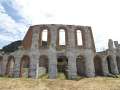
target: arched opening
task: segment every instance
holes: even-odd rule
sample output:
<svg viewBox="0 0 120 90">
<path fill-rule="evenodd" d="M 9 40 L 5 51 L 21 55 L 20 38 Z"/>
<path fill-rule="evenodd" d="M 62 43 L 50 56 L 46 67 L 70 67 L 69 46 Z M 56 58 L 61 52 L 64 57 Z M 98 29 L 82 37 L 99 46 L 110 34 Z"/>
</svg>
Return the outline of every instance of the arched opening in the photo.
<svg viewBox="0 0 120 90">
<path fill-rule="evenodd" d="M 3 67 L 3 58 L 4 57 L 0 56 L 0 75 L 2 75 L 3 69 L 2 71 Z"/>
<path fill-rule="evenodd" d="M 112 73 L 111 68 L 111 59 L 112 61 L 111 56 L 107 56 L 107 61 L 109 73 Z"/>
<path fill-rule="evenodd" d="M 6 67 L 6 75 L 12 77 L 14 73 L 14 71 L 13 73 L 15 61 L 14 56 L 9 56 L 8 59 Z"/>
<path fill-rule="evenodd" d="M 30 77 L 29 73 L 30 67 L 30 60 L 29 56 L 25 55 L 21 58 L 20 67 L 20 77 Z"/>
<path fill-rule="evenodd" d="M 76 59 L 77 74 L 79 76 L 85 76 L 85 61 L 84 56 L 79 55 Z"/>
<path fill-rule="evenodd" d="M 120 56 L 116 56 L 116 60 L 119 73 L 120 73 Z"/>
<path fill-rule="evenodd" d="M 82 46 L 83 45 L 82 38 L 82 34 L 81 30 L 76 30 L 77 40 L 77 44 L 78 46 Z"/>
<path fill-rule="evenodd" d="M 57 67 L 58 73 L 64 74 L 65 77 L 68 78 L 68 60 L 66 56 L 58 56 L 57 59 Z"/>
<path fill-rule="evenodd" d="M 42 55 L 41 57 L 40 55 L 39 64 L 39 76 L 40 76 L 44 75 L 48 73 L 48 57 L 44 55 Z"/>
<path fill-rule="evenodd" d="M 45 29 L 42 31 L 41 42 L 41 43 L 43 47 L 47 47 L 48 45 L 48 31 L 49 30 Z"/>
<path fill-rule="evenodd" d="M 95 75 L 99 75 L 102 76 L 103 75 L 102 64 L 102 58 L 100 56 L 96 55 L 94 58 L 94 63 L 95 71 Z"/>
<path fill-rule="evenodd" d="M 66 45 L 66 41 L 65 30 L 64 29 L 60 29 L 59 32 L 59 45 L 61 46 L 65 46 Z"/>
</svg>

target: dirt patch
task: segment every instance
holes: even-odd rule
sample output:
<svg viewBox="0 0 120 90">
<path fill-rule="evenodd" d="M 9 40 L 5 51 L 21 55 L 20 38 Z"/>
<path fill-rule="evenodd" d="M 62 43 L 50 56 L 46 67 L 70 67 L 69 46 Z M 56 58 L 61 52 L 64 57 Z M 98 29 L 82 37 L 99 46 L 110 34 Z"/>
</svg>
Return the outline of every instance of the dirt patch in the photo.
<svg viewBox="0 0 120 90">
<path fill-rule="evenodd" d="M 61 80 L 55 79 L 57 80 L 43 79 L 35 79 L 19 78 L 0 78 L 0 90 L 120 90 L 120 78 L 116 78 L 100 77 L 96 77 L 94 78 L 84 78 L 80 80 L 76 81 L 72 80 Z"/>
</svg>

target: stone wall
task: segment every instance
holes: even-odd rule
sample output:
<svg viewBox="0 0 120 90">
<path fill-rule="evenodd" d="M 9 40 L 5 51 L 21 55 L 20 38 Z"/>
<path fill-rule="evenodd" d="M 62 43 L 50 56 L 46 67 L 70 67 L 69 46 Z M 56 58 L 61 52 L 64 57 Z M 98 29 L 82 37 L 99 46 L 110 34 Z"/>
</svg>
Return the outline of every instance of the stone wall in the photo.
<svg viewBox="0 0 120 90">
<path fill-rule="evenodd" d="M 84 73 L 83 75 L 87 77 L 93 77 L 95 76 L 97 71 L 96 70 L 101 70 L 101 72 L 102 74 L 99 75 L 104 75 L 106 76 L 112 74 L 119 74 L 120 70 L 120 66 L 119 68 L 120 63 L 119 59 L 120 55 L 120 46 L 117 41 L 115 42 L 114 42 L 110 39 L 108 43 L 108 47 L 109 47 L 106 51 L 102 52 L 96 53 L 95 47 L 94 40 L 92 33 L 91 27 L 87 26 L 72 25 L 52 24 L 41 24 L 43 25 L 39 25 L 31 26 L 26 34 L 21 47 L 20 49 L 14 52 L 7 55 L 7 54 L 2 55 L 1 53 L 0 58 L 1 56 L 0 66 L 0 75 L 6 75 L 6 70 L 7 72 L 7 74 L 11 72 L 14 77 L 21 77 L 23 72 L 22 70 L 27 68 L 26 72 L 24 73 L 29 74 L 26 76 L 33 78 L 38 78 L 40 75 L 48 73 L 49 77 L 49 78 L 53 79 L 57 78 L 59 72 L 58 71 L 58 57 L 65 57 L 67 61 L 67 63 L 65 67 L 67 68 L 64 72 L 68 79 L 76 79 L 78 75 L 81 75 L 78 73 Z M 48 30 L 47 41 L 48 45 L 44 47 L 41 43 L 42 32 L 45 28 L 46 29 Z M 64 29 L 65 31 L 65 41 L 66 41 L 65 45 L 59 45 L 59 31 L 60 29 Z M 9 68 L 6 69 L 6 66 L 9 60 L 8 58 L 9 56 L 13 56 L 15 61 L 14 64 L 14 68 L 9 69 Z M 82 45 L 77 45 L 77 37 L 76 30 L 80 30 L 82 35 Z M 23 61 L 25 60 L 21 58 L 25 56 L 27 56 L 29 60 L 29 66 L 23 66 L 21 63 L 22 59 Z M 83 57 L 84 67 L 81 66 L 81 64 L 80 63 L 76 63 L 78 57 Z M 101 67 L 99 68 L 101 69 L 96 69 L 96 66 L 94 65 L 98 64 L 98 61 L 95 60 L 100 60 Z M 48 64 L 45 63 L 47 62 L 42 62 L 47 58 L 48 62 L 47 61 Z M 46 57 L 41 59 L 39 58 L 43 56 Z M 83 71 L 80 69 L 81 67 L 84 68 Z M 100 58 L 95 58 L 96 56 Z M 116 61 L 116 56 L 118 57 Z M 43 63 L 43 66 L 40 64 Z M 1 64 L 1 63 L 5 63 L 3 64 Z M 114 46 L 115 43 L 115 48 Z M 109 64 L 108 62 L 109 60 Z"/>
</svg>

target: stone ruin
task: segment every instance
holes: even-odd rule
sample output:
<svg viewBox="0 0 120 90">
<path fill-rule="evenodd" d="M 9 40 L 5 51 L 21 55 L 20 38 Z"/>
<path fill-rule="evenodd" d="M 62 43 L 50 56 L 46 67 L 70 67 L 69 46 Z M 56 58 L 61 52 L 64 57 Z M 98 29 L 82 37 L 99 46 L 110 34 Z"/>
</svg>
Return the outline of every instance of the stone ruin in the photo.
<svg viewBox="0 0 120 90">
<path fill-rule="evenodd" d="M 49 78 L 53 79 L 57 78 L 58 73 L 64 73 L 65 76 L 69 79 L 76 79 L 78 75 L 79 76 L 93 77 L 98 76 L 105 76 L 118 75 L 120 72 L 120 44 L 116 41 L 113 42 L 110 38 L 108 44 L 108 49 L 104 51 L 100 52 L 96 52 L 94 40 L 92 32 L 91 27 L 87 26 L 72 25 L 52 24 L 42 24 L 40 25 L 36 25 L 32 26 L 28 29 L 27 33 L 24 38 L 22 44 L 19 48 L 19 49 L 12 53 L 7 54 L 5 53 L 1 53 L 0 56 L 0 74 L 1 76 L 20 77 L 26 77 L 37 78 L 45 74 L 48 74 Z"/>
</svg>

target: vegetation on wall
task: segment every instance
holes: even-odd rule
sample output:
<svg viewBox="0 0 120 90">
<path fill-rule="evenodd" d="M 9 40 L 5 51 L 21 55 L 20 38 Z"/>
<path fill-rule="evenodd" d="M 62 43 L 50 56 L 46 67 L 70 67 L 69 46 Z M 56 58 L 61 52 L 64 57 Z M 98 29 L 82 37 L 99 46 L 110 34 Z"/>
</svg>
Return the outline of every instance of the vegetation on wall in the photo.
<svg viewBox="0 0 120 90">
<path fill-rule="evenodd" d="M 13 42 L 3 47 L 2 50 L 3 51 L 6 53 L 14 52 L 15 51 L 19 49 L 17 48 L 21 45 L 22 41 L 20 40 Z"/>
</svg>

